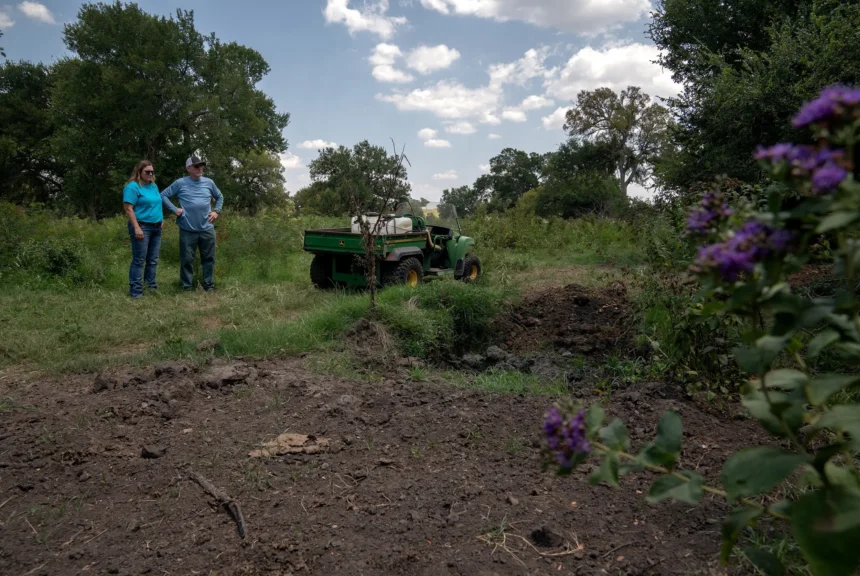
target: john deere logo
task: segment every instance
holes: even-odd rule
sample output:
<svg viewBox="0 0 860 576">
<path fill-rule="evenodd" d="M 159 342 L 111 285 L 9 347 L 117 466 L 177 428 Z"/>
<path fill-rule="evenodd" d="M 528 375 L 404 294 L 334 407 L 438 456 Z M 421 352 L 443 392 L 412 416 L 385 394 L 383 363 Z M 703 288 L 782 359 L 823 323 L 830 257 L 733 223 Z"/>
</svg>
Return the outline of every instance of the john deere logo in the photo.
<svg viewBox="0 0 860 576">
<path fill-rule="evenodd" d="M 339 246 L 344 247 L 345 245 L 344 241 L 342 240 L 339 241 Z"/>
</svg>

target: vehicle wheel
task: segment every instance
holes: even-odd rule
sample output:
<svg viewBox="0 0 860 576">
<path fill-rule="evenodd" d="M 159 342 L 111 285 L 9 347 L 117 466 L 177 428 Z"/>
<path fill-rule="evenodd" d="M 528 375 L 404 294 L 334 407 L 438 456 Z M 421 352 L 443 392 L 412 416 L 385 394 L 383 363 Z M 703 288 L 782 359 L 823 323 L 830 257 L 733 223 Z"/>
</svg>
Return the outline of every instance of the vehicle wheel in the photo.
<svg viewBox="0 0 860 576">
<path fill-rule="evenodd" d="M 403 284 L 414 287 L 422 283 L 423 279 L 423 267 L 420 261 L 415 258 L 409 258 L 402 261 L 386 275 L 385 285 L 390 285 Z"/>
<path fill-rule="evenodd" d="M 465 282 L 473 282 L 481 275 L 482 270 L 480 261 L 476 254 L 470 253 L 465 256 L 464 261 L 463 273 L 459 279 Z"/>
<path fill-rule="evenodd" d="M 330 255 L 316 254 L 313 259 L 310 268 L 310 277 L 312 282 L 317 288 L 324 289 L 334 288 L 335 284 L 332 279 L 332 260 Z"/>
</svg>

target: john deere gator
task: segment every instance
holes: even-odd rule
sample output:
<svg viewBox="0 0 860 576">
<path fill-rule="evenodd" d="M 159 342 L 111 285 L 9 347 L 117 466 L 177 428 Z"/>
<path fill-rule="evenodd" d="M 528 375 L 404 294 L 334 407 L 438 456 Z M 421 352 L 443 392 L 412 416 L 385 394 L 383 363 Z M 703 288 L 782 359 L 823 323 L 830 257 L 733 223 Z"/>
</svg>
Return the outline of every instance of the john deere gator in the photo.
<svg viewBox="0 0 860 576">
<path fill-rule="evenodd" d="M 413 287 L 431 278 L 452 275 L 455 279 L 470 282 L 476 280 L 481 273 L 481 263 L 474 251 L 475 239 L 462 235 L 456 209 L 450 205 L 441 205 L 436 214 L 425 217 L 416 213 L 408 203 L 400 205 L 394 214 L 366 214 L 362 216 L 378 233 L 375 238 L 376 278 L 378 286 L 405 284 Z M 362 260 L 364 253 L 364 243 L 358 218 L 353 218 L 352 227 L 304 230 L 303 250 L 315 254 L 310 267 L 310 278 L 317 288 L 329 288 L 338 286 L 367 287 Z"/>
</svg>

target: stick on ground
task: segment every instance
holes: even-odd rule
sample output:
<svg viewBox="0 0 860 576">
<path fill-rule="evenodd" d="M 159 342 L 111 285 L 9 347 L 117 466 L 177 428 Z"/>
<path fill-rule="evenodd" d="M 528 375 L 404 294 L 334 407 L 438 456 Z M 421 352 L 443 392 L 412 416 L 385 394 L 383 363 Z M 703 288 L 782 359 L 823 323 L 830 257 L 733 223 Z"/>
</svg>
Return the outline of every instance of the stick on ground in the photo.
<svg viewBox="0 0 860 576">
<path fill-rule="evenodd" d="M 237 525 L 240 537 L 244 539 L 246 536 L 246 528 L 244 518 L 239 503 L 222 492 L 217 489 L 213 484 L 197 472 L 191 471 L 188 476 L 196 482 L 210 495 L 218 501 L 229 513 Z"/>
</svg>

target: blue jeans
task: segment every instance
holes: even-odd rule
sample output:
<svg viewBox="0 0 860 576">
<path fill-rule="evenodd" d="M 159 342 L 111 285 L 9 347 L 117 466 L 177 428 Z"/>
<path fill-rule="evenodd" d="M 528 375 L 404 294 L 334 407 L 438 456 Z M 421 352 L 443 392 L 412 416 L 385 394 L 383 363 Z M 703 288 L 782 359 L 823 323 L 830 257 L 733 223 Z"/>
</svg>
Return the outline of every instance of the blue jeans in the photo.
<svg viewBox="0 0 860 576">
<path fill-rule="evenodd" d="M 137 240 L 132 226 L 129 221 L 128 226 L 131 241 L 132 257 L 129 274 L 130 297 L 140 297 L 143 293 L 143 281 L 150 288 L 157 289 L 156 278 L 156 271 L 162 239 L 162 228 L 144 225 L 140 226 L 144 236 L 143 240 Z"/>
</svg>

